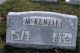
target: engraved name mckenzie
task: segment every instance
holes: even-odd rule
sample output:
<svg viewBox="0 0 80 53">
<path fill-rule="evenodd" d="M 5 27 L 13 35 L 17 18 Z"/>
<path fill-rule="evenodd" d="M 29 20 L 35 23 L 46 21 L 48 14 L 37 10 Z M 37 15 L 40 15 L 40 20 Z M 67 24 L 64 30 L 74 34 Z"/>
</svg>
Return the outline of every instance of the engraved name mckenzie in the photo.
<svg viewBox="0 0 80 53">
<path fill-rule="evenodd" d="M 51 18 L 39 17 L 29 17 L 31 18 L 24 17 L 23 20 L 23 25 L 27 25 L 40 26 L 48 26 L 57 27 L 61 27 L 62 23 L 62 20 L 57 18 L 53 18 L 49 17 Z"/>
</svg>

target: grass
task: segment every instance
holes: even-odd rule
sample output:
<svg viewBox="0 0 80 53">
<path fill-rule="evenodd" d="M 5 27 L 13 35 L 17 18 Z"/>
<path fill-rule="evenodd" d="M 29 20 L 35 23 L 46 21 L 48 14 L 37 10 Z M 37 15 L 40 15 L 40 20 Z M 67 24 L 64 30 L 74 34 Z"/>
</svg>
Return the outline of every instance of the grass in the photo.
<svg viewBox="0 0 80 53">
<path fill-rule="evenodd" d="M 56 12 L 68 14 L 74 15 L 78 16 L 78 32 L 77 43 L 77 47 L 74 51 L 66 50 L 61 50 L 62 52 L 63 53 L 66 51 L 66 53 L 70 52 L 71 53 L 79 53 L 80 45 L 80 20 L 79 22 L 80 18 L 80 5 L 71 5 L 64 2 L 64 0 L 59 0 L 58 3 L 53 3 L 55 4 L 51 3 L 37 2 L 33 2 L 30 0 L 7 0 L 5 3 L 1 4 L 0 5 L 0 16 L 2 19 L 0 23 L 0 53 L 28 53 L 29 50 L 30 52 L 31 53 L 37 53 L 38 52 L 43 53 L 47 53 L 45 51 L 49 52 L 48 51 L 51 53 L 56 51 L 54 49 L 50 50 L 42 50 L 28 49 L 21 49 L 17 48 L 19 49 L 8 46 L 7 47 L 5 43 L 6 31 L 6 26 L 7 28 L 6 24 L 6 20 L 7 18 L 6 17 L 8 13 L 9 12 L 13 12 L 11 11 L 17 12 L 32 11 L 47 11 Z"/>
</svg>

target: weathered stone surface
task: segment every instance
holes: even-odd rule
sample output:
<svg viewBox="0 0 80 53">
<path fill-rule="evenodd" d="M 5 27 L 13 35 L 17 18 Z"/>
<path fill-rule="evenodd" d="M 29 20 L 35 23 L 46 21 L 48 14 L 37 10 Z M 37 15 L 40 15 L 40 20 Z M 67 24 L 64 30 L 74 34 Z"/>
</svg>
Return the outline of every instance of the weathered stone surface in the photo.
<svg viewBox="0 0 80 53">
<path fill-rule="evenodd" d="M 43 49 L 52 48 L 59 48 L 74 49 L 76 47 L 76 43 L 77 31 L 77 20 L 78 22 L 77 17 L 78 16 L 70 15 L 63 14 L 52 12 L 36 11 L 30 11 L 28 12 L 10 12 L 7 17 L 7 29 L 6 42 L 7 44 L 15 47 L 24 48 L 28 48 L 30 47 Z"/>
<path fill-rule="evenodd" d="M 73 4 L 79 4 L 80 6 L 80 0 L 64 0 L 68 3 Z"/>
</svg>

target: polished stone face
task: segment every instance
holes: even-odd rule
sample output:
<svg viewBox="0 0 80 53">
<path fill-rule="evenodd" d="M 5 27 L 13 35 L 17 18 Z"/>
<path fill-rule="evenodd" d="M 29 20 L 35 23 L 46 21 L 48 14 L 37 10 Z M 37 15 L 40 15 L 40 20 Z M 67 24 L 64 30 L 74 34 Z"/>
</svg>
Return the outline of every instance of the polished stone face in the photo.
<svg viewBox="0 0 80 53">
<path fill-rule="evenodd" d="M 73 4 L 79 4 L 80 6 L 80 0 L 64 0 L 68 3 Z"/>
<path fill-rule="evenodd" d="M 31 0 L 34 1 L 42 1 L 40 2 L 48 1 L 46 2 L 50 1 L 49 2 L 55 1 L 53 2 L 57 2 L 57 0 Z"/>
<path fill-rule="evenodd" d="M 61 14 L 59 13 L 52 12 L 36 11 L 30 11 L 28 12 L 10 12 L 7 17 L 7 29 L 6 42 L 7 44 L 12 46 L 22 48 L 26 48 L 30 47 L 43 49 L 52 48 L 59 48 L 74 49 L 76 47 L 76 43 L 77 31 L 77 21 L 78 21 L 76 16 L 72 15 Z"/>
</svg>

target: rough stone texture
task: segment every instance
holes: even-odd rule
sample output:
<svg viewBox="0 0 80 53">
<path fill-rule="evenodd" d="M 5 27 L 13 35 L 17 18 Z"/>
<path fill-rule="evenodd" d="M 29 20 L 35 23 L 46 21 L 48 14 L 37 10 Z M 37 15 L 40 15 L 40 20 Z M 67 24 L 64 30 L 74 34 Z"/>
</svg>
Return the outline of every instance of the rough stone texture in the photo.
<svg viewBox="0 0 80 53">
<path fill-rule="evenodd" d="M 7 29 L 6 42 L 7 44 L 15 47 L 24 48 L 29 48 L 29 47 L 42 49 L 57 48 L 62 48 L 71 49 L 75 49 L 76 45 L 77 29 L 77 23 L 78 19 L 77 21 L 77 16 L 71 15 L 62 14 L 54 12 L 50 12 L 38 11 L 31 11 L 27 12 L 10 12 L 7 17 Z M 47 20 L 47 24 L 46 25 L 42 25 L 44 19 Z M 37 20 L 36 19 L 35 23 L 38 22 L 36 23 L 38 24 L 34 24 L 34 19 L 36 18 Z M 52 21 L 50 23 L 50 20 L 54 20 Z M 54 24 L 52 25 L 49 24 Z M 30 24 L 29 22 L 30 20 Z M 55 24 L 56 22 L 56 26 Z M 27 19 L 28 18 L 30 19 Z M 40 21 L 41 20 L 43 21 Z"/>
</svg>

